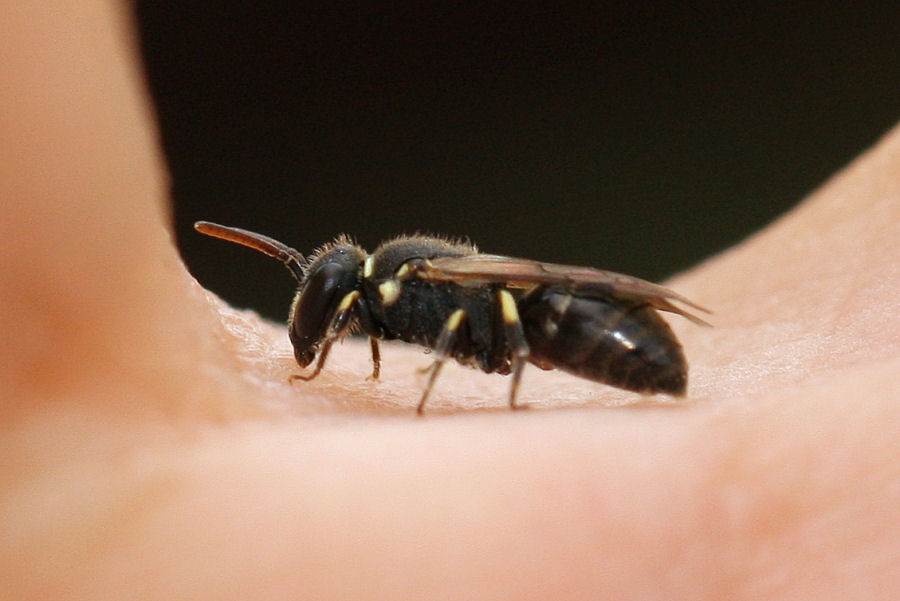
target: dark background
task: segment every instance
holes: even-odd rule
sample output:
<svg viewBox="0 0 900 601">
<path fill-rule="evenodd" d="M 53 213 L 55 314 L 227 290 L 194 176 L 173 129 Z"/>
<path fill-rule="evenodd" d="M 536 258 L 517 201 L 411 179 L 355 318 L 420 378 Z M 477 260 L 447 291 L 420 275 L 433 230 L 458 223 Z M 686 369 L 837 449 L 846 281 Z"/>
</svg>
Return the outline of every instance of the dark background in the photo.
<svg viewBox="0 0 900 601">
<path fill-rule="evenodd" d="M 135 3 L 145 63 L 171 173 L 178 242 L 197 279 L 238 306 L 250 306 L 273 318 L 284 319 L 295 284 L 281 265 L 254 252 L 195 234 L 190 223 L 205 219 L 264 232 L 307 253 L 339 232 L 349 232 L 370 250 L 384 237 L 418 230 L 472 238 L 485 251 L 565 263 L 586 264 L 658 280 L 742 239 L 785 211 L 876 140 L 898 119 L 899 50 L 896 16 L 851 3 L 725 8 L 713 3 L 671 6 L 647 2 L 592 3 L 590 7 L 502 3 L 342 8 L 301 2 L 237 3 Z"/>
</svg>

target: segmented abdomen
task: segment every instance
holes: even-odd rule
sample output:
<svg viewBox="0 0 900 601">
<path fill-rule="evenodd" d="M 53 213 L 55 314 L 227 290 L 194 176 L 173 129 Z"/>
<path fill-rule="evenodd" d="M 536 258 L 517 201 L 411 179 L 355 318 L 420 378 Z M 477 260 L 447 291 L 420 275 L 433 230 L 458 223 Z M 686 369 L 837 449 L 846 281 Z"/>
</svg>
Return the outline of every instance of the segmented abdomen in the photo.
<svg viewBox="0 0 900 601">
<path fill-rule="evenodd" d="M 541 288 L 530 291 L 519 302 L 519 312 L 530 348 L 530 359 L 538 365 L 555 367 L 581 377 L 638 392 L 660 392 L 680 396 L 686 392 L 687 368 L 683 350 L 668 325 L 653 308 L 643 302 L 619 298 L 583 295 L 555 287 Z"/>
</svg>

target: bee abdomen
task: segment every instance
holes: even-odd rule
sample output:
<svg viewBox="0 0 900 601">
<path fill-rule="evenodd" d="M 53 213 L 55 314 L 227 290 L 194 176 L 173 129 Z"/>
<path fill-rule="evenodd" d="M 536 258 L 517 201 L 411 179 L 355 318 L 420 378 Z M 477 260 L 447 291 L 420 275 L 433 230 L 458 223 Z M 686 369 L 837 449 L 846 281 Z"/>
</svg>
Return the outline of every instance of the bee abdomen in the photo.
<svg viewBox="0 0 900 601">
<path fill-rule="evenodd" d="M 533 290 L 519 302 L 519 311 L 531 351 L 530 359 L 539 364 L 547 364 L 584 378 L 638 392 L 652 393 L 660 392 L 678 396 L 685 395 L 687 380 L 687 368 L 682 349 L 668 325 L 653 308 L 643 302 L 617 298 L 581 296 L 561 288 L 552 287 Z"/>
</svg>

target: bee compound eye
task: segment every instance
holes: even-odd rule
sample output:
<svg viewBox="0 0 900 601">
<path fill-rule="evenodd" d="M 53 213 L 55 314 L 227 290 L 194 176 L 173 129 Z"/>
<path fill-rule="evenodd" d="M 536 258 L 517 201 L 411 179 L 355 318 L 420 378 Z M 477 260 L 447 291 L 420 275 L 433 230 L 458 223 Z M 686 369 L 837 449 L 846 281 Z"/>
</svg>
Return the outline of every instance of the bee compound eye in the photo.
<svg viewBox="0 0 900 601">
<path fill-rule="evenodd" d="M 311 273 L 293 304 L 289 321 L 290 337 L 298 363 L 305 366 L 313 360 L 318 346 L 326 335 L 329 326 L 343 298 L 356 288 L 356 271 L 338 263 L 327 263 L 320 266 Z"/>
</svg>

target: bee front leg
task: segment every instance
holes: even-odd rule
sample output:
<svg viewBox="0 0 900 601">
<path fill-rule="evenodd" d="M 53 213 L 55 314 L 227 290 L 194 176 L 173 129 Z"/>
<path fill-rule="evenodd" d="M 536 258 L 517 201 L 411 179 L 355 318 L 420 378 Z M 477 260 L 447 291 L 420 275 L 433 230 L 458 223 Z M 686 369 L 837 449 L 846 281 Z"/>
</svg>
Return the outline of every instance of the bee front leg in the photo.
<svg viewBox="0 0 900 601">
<path fill-rule="evenodd" d="M 332 345 L 334 338 L 325 340 L 322 346 L 319 355 L 315 368 L 311 374 L 307 375 L 294 374 L 289 377 L 289 382 L 292 383 L 296 380 L 307 381 L 312 380 L 319 375 L 323 368 Z"/>
<path fill-rule="evenodd" d="M 430 368 L 430 373 L 428 381 L 417 407 L 417 414 L 422 415 L 425 403 L 432 388 L 435 380 L 443 364 L 446 359 L 450 349 L 455 341 L 458 330 L 467 313 L 462 309 L 456 309 L 446 321 L 442 331 L 435 345 L 435 359 Z"/>
<path fill-rule="evenodd" d="M 312 373 L 308 375 L 293 374 L 288 378 L 291 384 L 296 380 L 309 381 L 317 377 L 322 370 L 334 341 L 345 335 L 352 322 L 353 309 L 360 297 L 360 292 L 355 290 L 344 296 L 330 321 L 325 333 L 316 366 Z M 375 372 L 376 378 L 380 364 L 380 358 L 376 364 Z M 377 348 L 373 348 L 373 359 L 377 357 Z"/>
<path fill-rule="evenodd" d="M 380 375 L 380 371 L 381 359 L 379 347 L 377 340 L 375 338 L 369 337 L 373 366 L 373 373 L 367 378 L 373 380 L 378 380 Z"/>
</svg>

